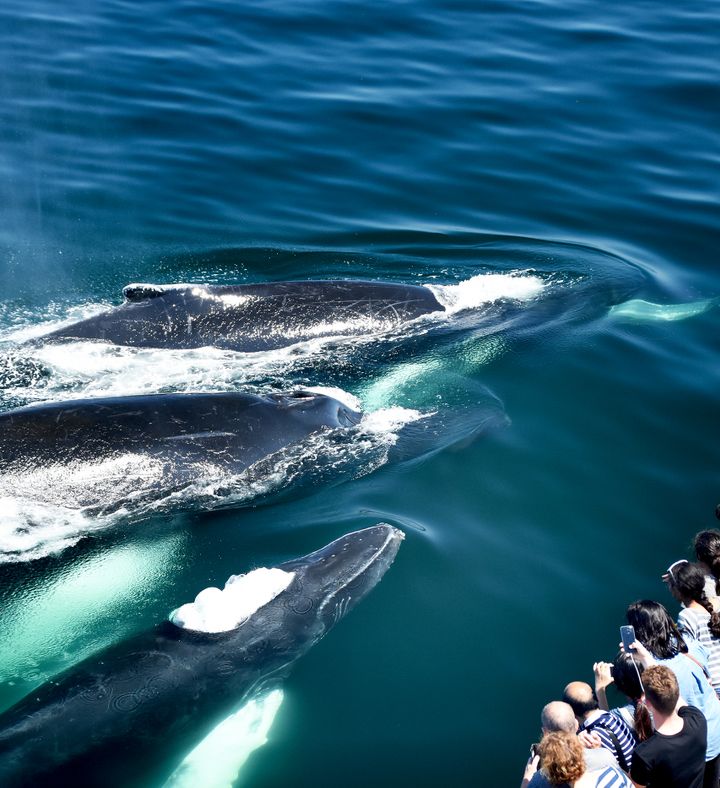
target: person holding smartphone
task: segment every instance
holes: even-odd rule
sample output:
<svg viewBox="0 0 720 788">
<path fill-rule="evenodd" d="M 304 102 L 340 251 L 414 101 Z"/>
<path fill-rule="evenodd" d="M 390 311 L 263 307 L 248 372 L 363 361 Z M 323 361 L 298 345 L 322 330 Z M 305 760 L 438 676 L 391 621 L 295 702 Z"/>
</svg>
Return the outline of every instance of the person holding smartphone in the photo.
<svg viewBox="0 0 720 788">
<path fill-rule="evenodd" d="M 646 667 L 642 682 L 645 686 L 645 674 L 649 666 L 656 663 L 671 669 L 677 679 L 680 694 L 688 705 L 699 709 L 706 719 L 706 745 L 704 786 L 717 788 L 720 783 L 720 700 L 706 676 L 702 666 L 688 652 L 687 645 L 669 613 L 662 604 L 649 600 L 641 600 L 630 605 L 625 613 L 628 624 L 634 627 L 636 640 L 632 645 L 640 659 Z"/>
<path fill-rule="evenodd" d="M 552 701 L 543 708 L 541 715 L 542 738 L 540 744 L 535 744 L 531 746 L 530 756 L 525 767 L 521 788 L 548 788 L 552 785 L 542 767 L 540 755 L 540 746 L 547 735 L 553 733 L 562 733 L 569 734 L 576 738 L 578 725 L 574 712 L 568 704 L 561 701 Z M 615 767 L 616 763 L 609 751 L 603 748 L 589 749 L 583 747 L 583 757 L 585 769 L 589 772 L 602 771 L 610 767 Z"/>
</svg>

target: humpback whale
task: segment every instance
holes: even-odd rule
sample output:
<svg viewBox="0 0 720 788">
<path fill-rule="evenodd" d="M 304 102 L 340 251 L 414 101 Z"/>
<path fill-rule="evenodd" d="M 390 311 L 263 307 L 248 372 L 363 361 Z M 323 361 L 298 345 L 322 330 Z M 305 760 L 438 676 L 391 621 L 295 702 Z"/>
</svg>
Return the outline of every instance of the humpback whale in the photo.
<svg viewBox="0 0 720 788">
<path fill-rule="evenodd" d="M 358 280 L 325 280 L 289 281 L 236 285 L 170 284 L 130 284 L 123 289 L 124 304 L 36 337 L 38 341 L 95 340 L 137 348 L 194 349 L 211 346 L 223 350 L 253 352 L 273 350 L 314 339 L 373 336 L 385 334 L 425 315 L 441 319 L 437 325 L 448 328 L 447 316 L 452 316 L 455 329 L 498 327 L 516 331 L 601 314 L 645 320 L 676 320 L 702 313 L 717 302 L 713 299 L 694 304 L 662 305 L 637 300 L 627 302 L 640 286 L 639 274 L 631 269 L 615 280 L 603 275 L 580 277 L 569 287 L 561 278 L 545 278 L 530 272 L 480 274 L 455 285 L 424 285 Z"/>
<path fill-rule="evenodd" d="M 259 462 L 322 431 L 352 427 L 360 421 L 361 414 L 329 395 L 301 390 L 290 393 L 274 393 L 263 396 L 240 393 L 201 393 L 146 395 L 66 401 L 20 408 L 0 414 L 0 493 L 102 514 L 167 496 L 194 484 L 221 483 L 257 466 Z"/>
<path fill-rule="evenodd" d="M 132 284 L 123 289 L 125 302 L 116 308 L 60 328 L 44 336 L 42 340 L 92 339 L 136 347 L 189 349 L 209 346 L 244 352 L 271 350 L 318 337 L 373 334 L 388 330 L 420 316 L 446 310 L 430 289 L 424 286 L 366 281 L 325 280 L 250 284 L 233 286 Z"/>
<path fill-rule="evenodd" d="M 244 704 L 278 685 L 294 664 L 378 583 L 393 561 L 404 535 L 386 523 L 345 535 L 313 553 L 240 578 L 232 577 L 223 591 L 207 588 L 190 604 L 176 610 L 170 620 L 93 655 L 37 689 L 0 716 L 0 783 L 4 786 L 122 786 L 157 783 L 168 776 L 181 758 L 196 742 Z M 248 609 L 247 587 L 255 573 L 260 572 L 257 610 Z M 215 601 L 224 594 L 230 598 L 223 603 Z"/>
</svg>

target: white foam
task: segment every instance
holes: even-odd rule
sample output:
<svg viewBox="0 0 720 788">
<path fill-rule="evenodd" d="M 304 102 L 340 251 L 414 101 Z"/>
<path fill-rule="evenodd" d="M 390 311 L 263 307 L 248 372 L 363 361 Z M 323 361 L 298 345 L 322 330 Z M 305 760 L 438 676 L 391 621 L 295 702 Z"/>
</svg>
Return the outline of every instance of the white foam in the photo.
<svg viewBox="0 0 720 788">
<path fill-rule="evenodd" d="M 0 496 L 0 510 L 2 514 L 0 521 L 0 563 L 31 560 L 51 555 L 75 544 L 86 534 L 99 526 L 81 511 L 63 506 L 45 503 L 15 495 Z"/>
<path fill-rule="evenodd" d="M 474 309 L 499 300 L 529 301 L 539 295 L 545 285 L 540 277 L 533 275 L 516 272 L 515 273 L 499 274 L 487 273 L 478 275 L 454 285 L 426 285 L 445 308 L 447 313 L 452 314 L 462 311 Z"/>
<path fill-rule="evenodd" d="M 430 413 L 423 413 L 417 410 L 394 406 L 396 407 L 384 408 L 374 412 L 366 414 L 361 421 L 361 427 L 367 433 L 384 434 L 390 437 L 397 437 L 395 433 L 404 426 L 430 416 Z"/>
<path fill-rule="evenodd" d="M 128 506 L 141 506 L 164 477 L 164 463 L 144 455 L 129 453 L 101 461 L 78 461 L 61 463 L 4 473 L 0 477 L 0 563 L 31 560 L 54 554 L 76 543 L 84 536 L 107 527 L 126 514 Z M 101 507 L 112 515 L 90 514 L 89 507 Z"/>
<path fill-rule="evenodd" d="M 214 633 L 233 630 L 240 626 L 262 607 L 267 604 L 286 589 L 294 578 L 294 574 L 275 568 L 259 568 L 247 574 L 230 577 L 223 590 L 214 587 L 206 588 L 197 595 L 194 602 L 183 605 L 171 613 L 170 620 L 179 627 L 191 630 Z"/>
<path fill-rule="evenodd" d="M 126 453 L 101 460 L 60 462 L 30 469 L 7 472 L 0 477 L 0 495 L 24 497 L 29 499 L 62 505 L 69 505 L 76 509 L 101 502 L 106 504 L 135 494 L 161 483 L 164 476 L 165 464 L 161 460 L 137 453 Z"/>
<path fill-rule="evenodd" d="M 23 349 L 23 355 L 49 371 L 49 376 L 40 378 L 33 386 L 11 385 L 5 389 L 5 394 L 25 402 L 69 399 L 71 391 L 73 398 L 121 396 L 167 392 L 235 391 L 264 379 L 288 380 L 287 388 L 292 388 L 293 373 L 298 367 L 304 370 L 314 359 L 323 355 L 322 340 L 313 341 L 266 352 L 242 353 L 209 347 L 189 350 L 134 348 L 87 341 L 70 342 Z"/>
<path fill-rule="evenodd" d="M 238 774 L 252 752 L 267 742 L 270 728 L 283 700 L 283 690 L 275 689 L 244 704 L 238 711 L 226 718 L 209 733 L 184 759 L 164 784 L 164 788 L 229 788 L 237 783 Z"/>
<path fill-rule="evenodd" d="M 308 387 L 302 387 L 301 391 L 306 391 L 323 395 L 333 398 L 350 409 L 358 412 L 362 412 L 362 404 L 359 399 L 352 394 L 338 387 L 331 387 L 312 386 Z"/>
<path fill-rule="evenodd" d="M 10 329 L 7 333 L 0 333 L 0 341 L 4 342 L 21 343 L 40 337 L 64 327 L 89 318 L 111 309 L 112 305 L 108 303 L 91 303 L 69 308 L 61 319 L 54 319 Z M 53 307 L 49 306 L 47 312 L 53 312 Z"/>
</svg>

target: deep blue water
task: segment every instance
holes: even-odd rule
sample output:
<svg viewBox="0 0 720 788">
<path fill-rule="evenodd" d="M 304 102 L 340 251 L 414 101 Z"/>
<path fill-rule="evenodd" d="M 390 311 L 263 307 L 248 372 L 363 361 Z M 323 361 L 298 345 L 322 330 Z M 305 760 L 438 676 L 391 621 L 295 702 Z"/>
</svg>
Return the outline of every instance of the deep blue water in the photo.
<svg viewBox="0 0 720 788">
<path fill-rule="evenodd" d="M 296 665 L 267 744 L 253 754 L 238 785 L 511 785 L 519 783 L 529 743 L 539 736 L 539 709 L 573 679 L 590 679 L 592 662 L 613 657 L 626 603 L 645 596 L 673 605 L 659 579 L 664 566 L 687 554 L 693 533 L 716 524 L 712 512 L 720 499 L 718 421 L 720 311 L 716 307 L 683 321 L 637 322 L 608 317 L 608 307 L 632 297 L 670 305 L 720 296 L 720 72 L 717 5 L 706 0 L 600 5 L 588 2 L 247 2 L 6 2 L 0 15 L 0 406 L 90 395 L 305 384 L 343 386 L 376 407 L 404 406 L 438 414 L 437 440 L 412 461 L 380 463 L 351 480 L 269 506 L 210 514 L 197 512 L 102 532 L 50 557 L 0 565 L 0 706 L 10 705 L 38 683 L 93 650 L 160 620 L 169 610 L 234 573 L 306 553 L 347 531 L 385 519 L 408 533 L 395 564 L 370 597 Z M 508 271 L 544 277 L 557 294 L 514 321 L 441 338 L 311 356 L 308 363 L 249 367 L 241 360 L 73 349 L 55 355 L 17 345 L 34 327 L 119 302 L 121 287 L 131 281 L 236 283 L 299 278 L 368 278 L 452 286 L 478 274 Z M 0 533 L 16 537 L 17 503 L 4 498 Z M 39 363 L 47 376 L 15 375 L 23 359 Z"/>
</svg>

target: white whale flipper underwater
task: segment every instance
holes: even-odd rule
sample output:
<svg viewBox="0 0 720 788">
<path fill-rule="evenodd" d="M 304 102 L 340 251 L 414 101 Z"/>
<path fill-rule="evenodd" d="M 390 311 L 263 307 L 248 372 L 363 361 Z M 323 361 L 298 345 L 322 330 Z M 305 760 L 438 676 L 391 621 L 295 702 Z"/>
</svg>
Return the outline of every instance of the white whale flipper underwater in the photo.
<svg viewBox="0 0 720 788">
<path fill-rule="evenodd" d="M 705 313 L 718 304 L 718 298 L 713 298 L 692 302 L 673 304 L 659 304 L 636 298 L 614 306 L 609 311 L 609 316 L 617 319 L 621 319 L 630 322 L 669 322 L 680 321 L 695 317 Z"/>
<path fill-rule="evenodd" d="M 282 689 L 275 689 L 250 700 L 216 726 L 183 760 L 164 784 L 163 788 L 230 788 L 241 780 L 241 770 L 252 753 L 268 742 L 268 734 L 282 703 L 284 695 Z"/>
</svg>

